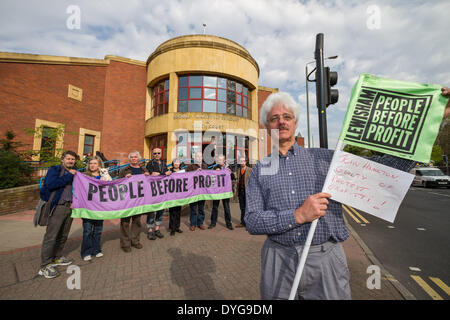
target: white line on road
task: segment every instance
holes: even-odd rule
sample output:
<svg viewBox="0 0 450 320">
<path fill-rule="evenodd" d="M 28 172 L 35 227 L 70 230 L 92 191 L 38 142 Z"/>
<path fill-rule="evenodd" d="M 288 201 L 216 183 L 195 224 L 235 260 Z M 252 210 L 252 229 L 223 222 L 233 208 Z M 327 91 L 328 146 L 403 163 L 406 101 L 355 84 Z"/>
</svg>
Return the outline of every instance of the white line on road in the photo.
<svg viewBox="0 0 450 320">
<path fill-rule="evenodd" d="M 417 228 L 418 231 L 424 231 L 427 229 L 423 228 Z"/>
<path fill-rule="evenodd" d="M 442 196 L 450 197 L 450 195 L 444 194 L 433 192 L 427 192 L 429 193 Z"/>
<path fill-rule="evenodd" d="M 420 272 L 422 270 L 420 268 L 416 267 L 410 267 L 408 268 L 412 271 Z"/>
<path fill-rule="evenodd" d="M 396 227 L 394 226 L 389 226 L 386 228 L 394 229 Z"/>
</svg>

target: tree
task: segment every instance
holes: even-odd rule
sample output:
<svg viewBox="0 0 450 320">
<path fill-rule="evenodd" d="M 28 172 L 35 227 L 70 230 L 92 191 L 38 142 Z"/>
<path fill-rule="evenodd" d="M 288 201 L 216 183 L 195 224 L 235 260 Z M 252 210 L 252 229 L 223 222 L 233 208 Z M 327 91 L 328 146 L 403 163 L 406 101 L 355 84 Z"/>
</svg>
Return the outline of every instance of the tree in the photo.
<svg viewBox="0 0 450 320">
<path fill-rule="evenodd" d="M 37 138 L 40 138 L 42 142 L 40 150 L 29 150 L 24 152 L 27 156 L 32 157 L 39 156 L 39 162 L 41 167 L 49 167 L 61 164 L 61 157 L 65 150 L 61 147 L 57 147 L 57 141 L 62 141 L 65 134 L 78 135 L 76 132 L 66 131 L 64 125 L 60 125 L 55 128 L 50 128 L 42 125 L 38 128 L 34 129 L 25 128 L 24 130 L 27 134 L 32 135 Z M 85 164 L 79 159 L 77 159 L 76 164 L 76 168 L 79 169 L 85 167 Z"/>
<path fill-rule="evenodd" d="M 15 135 L 12 131 L 7 131 L 5 135 L 5 139 L 0 139 L 0 189 L 11 188 L 24 184 L 30 180 L 30 176 L 33 170 L 29 164 L 25 162 L 23 156 L 15 150 L 20 144 L 14 141 Z"/>
<path fill-rule="evenodd" d="M 432 149 L 431 158 L 431 162 L 432 160 L 435 165 L 441 165 L 439 164 L 443 162 L 443 158 L 442 156 L 443 154 L 442 149 L 440 145 L 434 145 Z"/>
<path fill-rule="evenodd" d="M 371 157 L 375 155 L 382 155 L 382 153 L 375 151 L 347 144 L 344 148 L 343 151 L 354 154 L 355 155 L 363 157 Z"/>
</svg>

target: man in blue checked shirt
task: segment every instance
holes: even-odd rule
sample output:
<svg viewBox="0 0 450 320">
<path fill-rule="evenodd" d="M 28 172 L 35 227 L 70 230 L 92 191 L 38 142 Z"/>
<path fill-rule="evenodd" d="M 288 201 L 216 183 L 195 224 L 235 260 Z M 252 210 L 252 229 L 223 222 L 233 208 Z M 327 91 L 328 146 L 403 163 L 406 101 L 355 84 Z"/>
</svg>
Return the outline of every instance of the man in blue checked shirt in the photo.
<svg viewBox="0 0 450 320">
<path fill-rule="evenodd" d="M 288 93 L 279 92 L 270 95 L 262 106 L 260 113 L 260 123 L 267 128 L 276 146 L 273 153 L 256 164 L 252 171 L 246 191 L 247 203 L 245 217 L 246 225 L 250 234 L 268 234 L 262 250 L 262 269 L 260 289 L 262 299 L 288 299 L 303 248 L 312 220 L 319 219 L 297 292 L 296 299 L 351 299 L 349 281 L 350 277 L 345 254 L 341 243 L 347 239 L 349 234 L 343 219 L 341 204 L 330 199 L 330 194 L 321 192 L 333 154 L 332 150 L 317 148 L 303 148 L 298 146 L 295 140 L 295 132 L 299 117 L 299 107 Z M 413 166 L 415 162 L 385 155 L 371 158 L 371 160 L 408 172 Z M 443 95 L 450 95 L 450 90 L 443 90 Z M 450 106 L 447 105 L 445 116 L 450 113 Z"/>
</svg>

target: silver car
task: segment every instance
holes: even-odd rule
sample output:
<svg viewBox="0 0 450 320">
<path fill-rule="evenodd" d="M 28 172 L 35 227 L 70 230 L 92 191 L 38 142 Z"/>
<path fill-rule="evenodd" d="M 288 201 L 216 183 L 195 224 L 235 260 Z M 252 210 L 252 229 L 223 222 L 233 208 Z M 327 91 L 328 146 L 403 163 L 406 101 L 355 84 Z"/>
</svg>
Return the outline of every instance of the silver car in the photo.
<svg viewBox="0 0 450 320">
<path fill-rule="evenodd" d="M 421 167 L 419 168 L 413 168 L 410 173 L 415 175 L 412 185 L 414 186 L 433 187 L 445 187 L 450 188 L 450 177 L 444 174 L 439 168 L 429 167 Z"/>
</svg>

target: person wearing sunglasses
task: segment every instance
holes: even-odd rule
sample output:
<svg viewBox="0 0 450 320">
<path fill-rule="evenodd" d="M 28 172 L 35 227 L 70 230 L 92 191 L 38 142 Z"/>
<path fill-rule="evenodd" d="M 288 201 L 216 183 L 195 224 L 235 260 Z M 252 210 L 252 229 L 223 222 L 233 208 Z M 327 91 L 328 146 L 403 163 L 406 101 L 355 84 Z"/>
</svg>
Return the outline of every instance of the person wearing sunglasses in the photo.
<svg viewBox="0 0 450 320">
<path fill-rule="evenodd" d="M 167 169 L 166 161 L 162 160 L 162 148 L 155 147 L 152 151 L 152 160 L 147 163 L 146 167 L 149 172 L 153 176 L 165 175 L 169 175 L 173 172 Z M 164 236 L 160 230 L 160 226 L 162 223 L 162 217 L 165 210 L 161 210 L 154 212 L 149 212 L 147 215 L 147 227 L 148 229 L 147 236 L 149 240 L 155 240 L 158 238 L 163 238 Z"/>
</svg>

